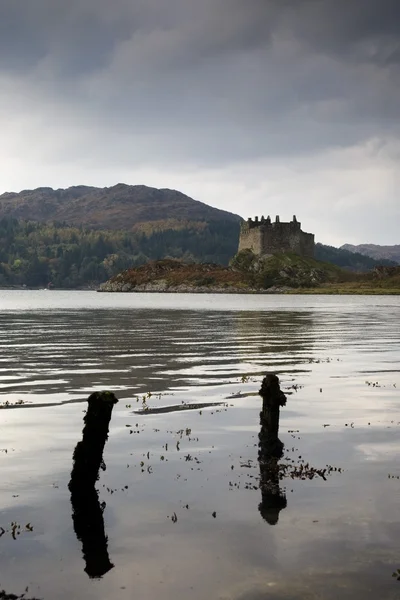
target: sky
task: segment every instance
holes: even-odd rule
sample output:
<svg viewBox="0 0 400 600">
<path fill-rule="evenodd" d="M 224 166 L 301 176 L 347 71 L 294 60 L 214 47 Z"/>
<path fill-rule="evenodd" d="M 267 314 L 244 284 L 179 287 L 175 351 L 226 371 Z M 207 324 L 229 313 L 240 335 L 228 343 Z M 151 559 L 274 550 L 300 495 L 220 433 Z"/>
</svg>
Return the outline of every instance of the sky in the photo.
<svg viewBox="0 0 400 600">
<path fill-rule="evenodd" d="M 78 185 L 112 186 L 119 182 L 177 189 L 200 201 L 247 217 L 279 214 L 282 221 L 289 221 L 295 213 L 304 230 L 315 233 L 317 241 L 337 246 L 344 243 L 400 244 L 400 200 L 400 0 L 112 0 L 0 0 L 0 193 L 44 186 L 57 188 Z"/>
</svg>

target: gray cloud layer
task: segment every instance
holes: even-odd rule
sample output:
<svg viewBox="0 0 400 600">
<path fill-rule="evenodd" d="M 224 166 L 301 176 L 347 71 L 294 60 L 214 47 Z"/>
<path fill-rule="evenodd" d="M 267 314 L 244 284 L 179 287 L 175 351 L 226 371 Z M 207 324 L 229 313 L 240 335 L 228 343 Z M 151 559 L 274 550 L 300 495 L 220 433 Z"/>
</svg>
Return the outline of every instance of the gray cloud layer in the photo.
<svg viewBox="0 0 400 600">
<path fill-rule="evenodd" d="M 400 3 L 396 0 L 147 0 L 71 0 L 67 3 L 51 0 L 5 0 L 0 6 L 0 125 L 4 142 L 0 155 L 4 171 L 1 175 L 3 189 L 17 189 L 36 185 L 113 184 L 118 180 L 176 187 L 202 200 L 243 214 L 269 212 L 289 217 L 295 211 L 327 241 L 399 241 L 394 221 L 400 217 L 397 205 L 400 107 Z M 357 217 L 359 230 L 346 229 L 348 221 Z M 378 214 L 381 220 L 380 233 L 376 228 Z"/>
</svg>

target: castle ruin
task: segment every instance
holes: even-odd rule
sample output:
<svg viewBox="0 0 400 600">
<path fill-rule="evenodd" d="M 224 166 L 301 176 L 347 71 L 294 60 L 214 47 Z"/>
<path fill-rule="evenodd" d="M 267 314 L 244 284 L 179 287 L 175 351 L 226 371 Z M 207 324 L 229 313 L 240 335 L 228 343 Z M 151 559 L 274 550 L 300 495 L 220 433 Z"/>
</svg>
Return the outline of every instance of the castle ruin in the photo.
<svg viewBox="0 0 400 600">
<path fill-rule="evenodd" d="M 250 218 L 246 221 L 242 223 L 240 234 L 239 247 L 238 251 L 246 249 L 251 249 L 256 255 L 269 255 L 290 252 L 306 257 L 314 257 L 314 234 L 306 233 L 301 230 L 301 223 L 297 221 L 296 215 L 291 222 L 280 222 L 279 216 L 276 216 L 275 222 L 271 222 L 269 215 L 266 220 L 262 215 L 261 220 L 256 216 L 254 220 Z"/>
</svg>

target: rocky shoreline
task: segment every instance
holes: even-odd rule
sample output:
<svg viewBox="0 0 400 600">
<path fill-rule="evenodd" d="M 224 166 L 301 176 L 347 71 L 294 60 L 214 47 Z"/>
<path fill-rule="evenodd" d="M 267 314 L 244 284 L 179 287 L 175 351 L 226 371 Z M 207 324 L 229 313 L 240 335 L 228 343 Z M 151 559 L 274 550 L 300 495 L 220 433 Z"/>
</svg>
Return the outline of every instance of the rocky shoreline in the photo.
<svg viewBox="0 0 400 600">
<path fill-rule="evenodd" d="M 280 287 L 272 287 L 268 289 L 263 289 L 248 287 L 249 288 L 230 286 L 214 286 L 210 285 L 204 286 L 195 286 L 186 284 L 174 285 L 168 285 L 166 281 L 158 281 L 150 283 L 146 283 L 135 285 L 128 282 L 116 282 L 109 281 L 99 286 L 98 292 L 125 293 L 180 293 L 203 294 L 270 294 L 283 293 L 287 292 L 290 288 Z"/>
<path fill-rule="evenodd" d="M 372 274 L 356 274 L 347 272 L 333 265 L 299 257 L 291 254 L 266 257 L 261 261 L 256 255 L 243 251 L 232 260 L 230 267 L 211 264 L 187 264 L 171 259 L 164 259 L 160 261 L 152 261 L 141 266 L 123 271 L 98 287 L 98 292 L 213 294 L 372 294 L 400 294 L 400 267 L 392 268 L 381 268 Z"/>
</svg>

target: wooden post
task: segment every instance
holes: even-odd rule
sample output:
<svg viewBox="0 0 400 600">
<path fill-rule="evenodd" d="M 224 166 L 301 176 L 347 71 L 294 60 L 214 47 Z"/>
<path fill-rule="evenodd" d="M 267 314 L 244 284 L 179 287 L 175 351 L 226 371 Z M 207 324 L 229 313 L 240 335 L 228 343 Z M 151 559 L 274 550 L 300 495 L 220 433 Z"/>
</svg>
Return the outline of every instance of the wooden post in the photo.
<svg viewBox="0 0 400 600">
<path fill-rule="evenodd" d="M 283 445 L 278 437 L 279 429 L 280 407 L 286 405 L 286 397 L 280 388 L 279 378 L 274 373 L 268 373 L 263 380 L 259 393 L 263 400 L 261 414 L 260 412 L 261 430 L 260 435 L 263 434 L 263 444 L 269 448 L 270 454 L 275 454 L 280 459 Z"/>
<path fill-rule="evenodd" d="M 84 426 L 82 434 L 82 439 L 75 448 L 73 455 L 73 466 L 69 488 L 71 495 L 72 515 L 75 533 L 77 537 L 82 543 L 83 554 L 86 565 L 85 572 L 92 578 L 100 578 L 114 566 L 110 561 L 107 546 L 107 538 L 105 534 L 103 514 L 105 503 L 100 504 L 95 484 L 98 478 L 100 466 L 105 469 L 103 461 L 103 451 L 108 435 L 108 430 L 113 408 L 118 401 L 113 393 L 104 391 L 91 394 L 88 399 L 88 409 L 84 419 Z"/>
<path fill-rule="evenodd" d="M 259 506 L 260 515 L 271 525 L 275 525 L 278 521 L 280 511 L 287 506 L 286 496 L 280 487 L 279 459 L 282 458 L 284 445 L 279 439 L 279 427 L 280 407 L 286 405 L 286 395 L 280 390 L 279 378 L 274 374 L 267 374 L 263 381 L 259 392 L 263 400 L 262 410 L 260 416 L 259 450 L 258 457 L 260 469 L 260 485 L 262 500 Z"/>
</svg>

